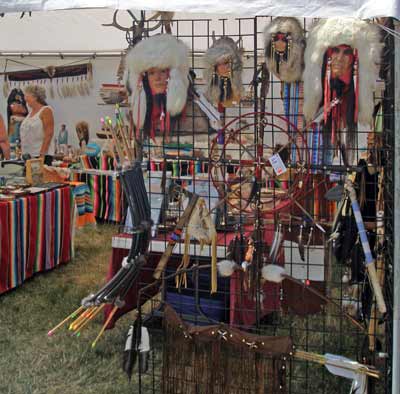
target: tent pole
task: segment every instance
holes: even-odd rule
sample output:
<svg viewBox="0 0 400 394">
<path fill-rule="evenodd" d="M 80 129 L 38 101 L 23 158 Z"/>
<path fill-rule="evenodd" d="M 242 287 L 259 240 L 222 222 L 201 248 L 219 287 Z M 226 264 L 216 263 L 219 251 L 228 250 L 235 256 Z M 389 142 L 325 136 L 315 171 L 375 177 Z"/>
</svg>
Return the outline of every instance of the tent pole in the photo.
<svg viewBox="0 0 400 394">
<path fill-rule="evenodd" d="M 393 258 L 394 272 L 393 287 L 394 285 L 393 300 L 393 339 L 392 362 L 393 373 L 392 376 L 392 393 L 397 393 L 400 386 L 400 297 L 400 210 L 400 123 L 400 44 L 398 39 L 395 39 L 395 59 L 394 76 L 395 80 L 394 91 L 395 116 L 394 133 L 394 188 L 395 190 L 394 197 L 394 254 Z M 395 29 L 398 31 L 398 24 Z"/>
</svg>

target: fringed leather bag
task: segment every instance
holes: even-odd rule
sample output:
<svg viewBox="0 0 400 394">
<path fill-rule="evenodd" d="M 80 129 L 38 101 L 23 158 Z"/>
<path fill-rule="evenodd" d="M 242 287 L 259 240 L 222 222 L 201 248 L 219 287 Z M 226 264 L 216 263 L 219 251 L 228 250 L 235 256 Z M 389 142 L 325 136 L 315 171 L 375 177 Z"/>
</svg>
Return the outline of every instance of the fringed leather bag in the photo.
<svg viewBox="0 0 400 394">
<path fill-rule="evenodd" d="M 255 335 L 223 324 L 206 326 L 195 326 L 186 324 L 168 304 L 164 312 L 164 323 L 165 337 L 163 356 L 162 379 L 162 394 L 273 394 L 286 392 L 285 382 L 286 368 L 285 361 L 292 353 L 292 341 L 290 337 L 274 337 Z"/>
</svg>

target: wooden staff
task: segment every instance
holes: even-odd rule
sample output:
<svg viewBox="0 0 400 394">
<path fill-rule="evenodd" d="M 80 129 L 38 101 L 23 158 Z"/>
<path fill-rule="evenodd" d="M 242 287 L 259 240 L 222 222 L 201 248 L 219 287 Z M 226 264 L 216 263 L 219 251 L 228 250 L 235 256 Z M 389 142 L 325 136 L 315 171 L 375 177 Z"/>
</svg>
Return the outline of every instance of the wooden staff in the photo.
<svg viewBox="0 0 400 394">
<path fill-rule="evenodd" d="M 373 291 L 376 298 L 376 302 L 379 310 L 383 315 L 387 310 L 382 291 L 377 275 L 374 259 L 371 252 L 369 243 L 361 214 L 359 205 L 357 199 L 356 193 L 351 179 L 350 177 L 346 180 L 345 187 L 349 194 L 350 198 L 354 216 L 365 257 L 365 263 L 368 274 Z"/>
<path fill-rule="evenodd" d="M 377 233 L 376 246 L 377 254 L 376 264 L 378 280 L 381 287 L 384 287 L 385 265 L 383 251 L 385 237 L 384 218 L 383 187 L 384 172 L 382 167 L 379 176 L 378 194 L 376 208 L 377 214 L 376 226 L 377 224 L 376 235 Z M 378 319 L 376 307 L 376 297 L 374 297 L 371 307 L 370 317 L 368 330 L 369 340 L 369 351 L 374 352 L 376 348 L 376 338 Z M 382 328 L 385 326 L 382 323 Z"/>
</svg>

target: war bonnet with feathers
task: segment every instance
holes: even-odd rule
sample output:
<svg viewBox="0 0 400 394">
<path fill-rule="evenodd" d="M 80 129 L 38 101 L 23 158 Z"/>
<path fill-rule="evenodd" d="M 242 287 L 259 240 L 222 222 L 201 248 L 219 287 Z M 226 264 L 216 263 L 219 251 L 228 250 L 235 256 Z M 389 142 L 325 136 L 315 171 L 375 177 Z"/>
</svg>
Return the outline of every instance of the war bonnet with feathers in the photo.
<svg viewBox="0 0 400 394">
<path fill-rule="evenodd" d="M 304 82 L 304 114 L 307 121 L 312 120 L 321 105 L 323 94 L 321 76 L 321 71 L 323 67 L 324 56 L 328 48 L 335 47 L 341 45 L 347 45 L 358 51 L 358 84 L 359 88 L 358 121 L 363 124 L 371 124 L 374 106 L 373 92 L 375 91 L 375 83 L 379 76 L 379 65 L 382 47 L 380 32 L 378 27 L 370 23 L 361 20 L 350 18 L 333 18 L 319 21 L 310 31 L 307 41 L 307 47 L 305 51 L 305 68 L 303 76 Z"/>
<path fill-rule="evenodd" d="M 304 66 L 304 51 L 305 45 L 304 30 L 300 23 L 296 18 L 286 17 L 276 17 L 264 30 L 264 39 L 265 55 L 268 68 L 274 75 L 282 81 L 289 83 L 301 80 Z M 287 44 L 286 53 L 279 54 L 274 49 L 274 44 L 277 34 L 283 34 Z"/>
<path fill-rule="evenodd" d="M 187 100 L 187 92 L 189 84 L 188 76 L 189 70 L 189 49 L 183 42 L 168 34 L 161 34 L 153 36 L 142 41 L 128 51 L 126 59 L 127 70 L 125 74 L 125 83 L 132 96 L 133 114 L 133 123 L 139 128 L 143 127 L 146 116 L 146 94 L 142 85 L 142 78 L 144 73 L 151 68 L 169 69 L 169 77 L 166 98 L 166 110 L 172 116 L 178 116 L 183 110 Z"/>
<path fill-rule="evenodd" d="M 221 103 L 225 106 L 230 106 L 232 101 L 239 101 L 243 93 L 242 78 L 243 63 L 242 62 L 242 50 L 232 38 L 224 36 L 216 40 L 214 35 L 213 37 L 213 44 L 206 52 L 203 58 L 204 68 L 203 75 L 206 85 L 206 93 L 208 97 L 214 105 Z M 217 65 L 226 61 L 230 62 L 231 72 L 229 81 L 223 81 L 216 73 L 216 69 Z M 222 92 L 223 86 L 220 85 L 224 83 L 228 84 L 227 92 Z"/>
</svg>

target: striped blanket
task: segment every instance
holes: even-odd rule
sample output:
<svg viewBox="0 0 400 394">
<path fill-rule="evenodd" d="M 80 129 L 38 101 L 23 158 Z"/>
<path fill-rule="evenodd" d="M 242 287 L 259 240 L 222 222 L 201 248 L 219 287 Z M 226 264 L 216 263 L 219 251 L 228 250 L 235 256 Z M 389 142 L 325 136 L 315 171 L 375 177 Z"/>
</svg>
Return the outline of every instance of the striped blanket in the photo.
<svg viewBox="0 0 400 394">
<path fill-rule="evenodd" d="M 70 187 L 64 187 L 54 190 L 9 201 L 0 202 L 0 240 L 1 244 L 0 255 L 0 294 L 19 285 L 36 273 L 52 269 L 58 265 L 69 261 L 72 256 L 72 240 L 74 203 Z"/>
</svg>

